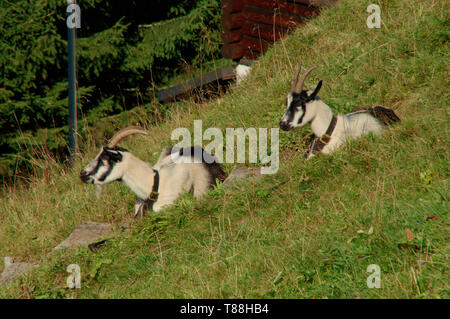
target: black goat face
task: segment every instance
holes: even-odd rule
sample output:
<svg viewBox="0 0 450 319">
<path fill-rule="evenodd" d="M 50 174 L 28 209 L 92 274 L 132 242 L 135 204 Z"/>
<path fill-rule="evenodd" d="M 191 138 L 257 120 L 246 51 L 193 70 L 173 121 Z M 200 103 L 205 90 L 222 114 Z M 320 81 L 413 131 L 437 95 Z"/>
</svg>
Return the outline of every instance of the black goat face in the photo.
<svg viewBox="0 0 450 319">
<path fill-rule="evenodd" d="M 120 179 L 123 173 L 123 168 L 122 162 L 127 151 L 119 147 L 109 148 L 111 147 L 104 146 L 99 153 L 80 173 L 80 178 L 84 183 L 91 184 L 106 184 L 116 180 Z"/>
<path fill-rule="evenodd" d="M 286 110 L 280 121 L 280 128 L 286 131 L 290 130 L 297 127 L 303 126 L 311 120 L 307 114 L 310 113 L 311 103 L 320 98 L 317 95 L 322 85 L 322 81 L 320 81 L 315 89 L 312 93 L 304 90 L 299 93 L 289 92 L 286 101 Z"/>
</svg>

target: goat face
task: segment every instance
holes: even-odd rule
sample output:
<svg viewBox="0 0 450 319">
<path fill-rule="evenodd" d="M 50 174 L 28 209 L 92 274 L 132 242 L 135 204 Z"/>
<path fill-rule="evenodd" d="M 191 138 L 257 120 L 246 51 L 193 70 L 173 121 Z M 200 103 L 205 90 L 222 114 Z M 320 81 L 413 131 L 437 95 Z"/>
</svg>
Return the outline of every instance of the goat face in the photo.
<svg viewBox="0 0 450 319">
<path fill-rule="evenodd" d="M 322 85 L 322 81 L 320 81 L 317 86 L 313 92 L 303 90 L 299 93 L 293 92 L 294 91 L 289 92 L 286 101 L 286 110 L 280 121 L 280 125 L 281 129 L 287 131 L 297 127 L 300 127 L 311 121 L 313 118 L 315 113 L 313 109 L 313 102 L 319 99 L 317 95 Z"/>
<path fill-rule="evenodd" d="M 100 185 L 109 183 L 113 181 L 120 180 L 124 172 L 124 158 L 128 151 L 117 146 L 113 147 L 104 146 L 99 153 L 80 173 L 80 178 L 84 183 L 91 184 L 96 184 Z"/>
</svg>

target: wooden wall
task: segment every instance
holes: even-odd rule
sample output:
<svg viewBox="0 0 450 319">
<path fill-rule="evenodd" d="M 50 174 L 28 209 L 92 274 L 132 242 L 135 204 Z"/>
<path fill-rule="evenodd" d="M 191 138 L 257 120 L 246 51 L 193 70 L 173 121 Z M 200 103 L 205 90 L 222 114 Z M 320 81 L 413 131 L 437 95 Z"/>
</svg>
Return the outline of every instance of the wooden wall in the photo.
<svg viewBox="0 0 450 319">
<path fill-rule="evenodd" d="M 319 14 L 319 7 L 322 5 L 329 5 L 337 1 L 335 0 L 222 0 L 222 8 L 223 12 L 222 23 L 223 28 L 222 35 L 222 39 L 224 43 L 222 50 L 222 55 L 227 58 L 238 60 L 242 58 L 251 59 L 255 59 L 263 52 L 274 42 L 292 30 L 305 23 L 306 19 Z"/>
</svg>

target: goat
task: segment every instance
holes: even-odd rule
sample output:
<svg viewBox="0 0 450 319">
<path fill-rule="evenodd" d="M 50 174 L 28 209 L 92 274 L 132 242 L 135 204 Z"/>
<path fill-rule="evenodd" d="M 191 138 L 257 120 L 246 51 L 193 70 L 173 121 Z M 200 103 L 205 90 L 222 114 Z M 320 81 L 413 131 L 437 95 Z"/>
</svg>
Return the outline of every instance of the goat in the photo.
<svg viewBox="0 0 450 319">
<path fill-rule="evenodd" d="M 310 68 L 299 78 L 300 69 L 297 71 L 295 79 L 291 84 L 291 89 L 287 96 L 286 103 L 287 108 L 280 121 L 280 128 L 286 131 L 303 126 L 309 122 L 315 136 L 308 152 L 304 155 L 308 159 L 320 152 L 328 154 L 340 146 L 349 138 L 357 138 L 370 132 L 378 134 L 392 124 L 401 121 L 393 110 L 384 108 L 380 106 L 368 109 L 359 109 L 345 115 L 341 114 L 334 116 L 330 107 L 319 98 L 318 93 L 322 85 L 321 80 L 313 91 L 309 91 L 303 90 L 304 82 L 309 73 L 318 66 L 314 66 Z"/>
<path fill-rule="evenodd" d="M 127 150 L 118 146 L 118 142 L 127 136 L 134 134 L 142 134 L 149 135 L 139 127 L 127 127 L 116 133 L 107 145 L 102 147 L 98 154 L 80 173 L 80 178 L 84 183 L 100 185 L 106 184 L 116 181 L 121 181 L 126 185 L 136 194 L 138 198 L 135 204 L 135 216 L 143 217 L 145 209 L 159 210 L 164 206 L 172 204 L 182 193 L 192 190 L 194 197 L 198 198 L 204 195 L 211 186 L 215 184 L 216 178 L 223 182 L 225 174 L 216 158 L 197 146 L 188 148 L 167 147 L 163 150 L 158 161 L 153 167 L 136 157 Z M 201 159 L 192 160 L 195 156 L 199 157 L 201 154 Z"/>
</svg>

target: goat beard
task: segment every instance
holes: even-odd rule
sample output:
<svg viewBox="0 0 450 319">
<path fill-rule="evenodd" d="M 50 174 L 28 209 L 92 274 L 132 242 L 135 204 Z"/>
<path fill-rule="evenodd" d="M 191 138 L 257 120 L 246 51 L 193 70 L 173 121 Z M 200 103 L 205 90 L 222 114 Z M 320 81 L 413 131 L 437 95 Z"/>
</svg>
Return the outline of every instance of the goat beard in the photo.
<svg viewBox="0 0 450 319">
<path fill-rule="evenodd" d="M 101 197 L 102 193 L 103 190 L 102 185 L 96 185 L 96 196 L 98 200 Z"/>
</svg>

